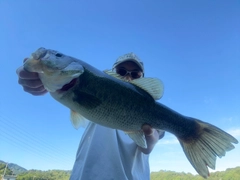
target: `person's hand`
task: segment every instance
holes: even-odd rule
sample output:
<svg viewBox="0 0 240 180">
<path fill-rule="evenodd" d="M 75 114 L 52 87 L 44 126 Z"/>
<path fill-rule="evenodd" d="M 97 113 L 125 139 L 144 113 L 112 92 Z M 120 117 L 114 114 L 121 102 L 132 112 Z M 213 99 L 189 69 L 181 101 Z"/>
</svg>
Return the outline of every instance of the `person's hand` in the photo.
<svg viewBox="0 0 240 180">
<path fill-rule="evenodd" d="M 139 147 L 140 150 L 145 154 L 150 154 L 158 140 L 162 138 L 164 135 L 165 134 L 164 131 L 159 131 L 155 129 L 154 130 L 151 126 L 147 125 L 143 125 L 142 128 L 143 131 L 145 135 L 147 146 L 147 148 L 145 148 Z"/>
<path fill-rule="evenodd" d="M 18 83 L 23 86 L 24 91 L 25 91 L 33 95 L 43 95 L 47 93 L 48 92 L 44 87 L 40 79 L 39 78 L 38 73 L 30 72 L 26 71 L 23 67 L 24 66 L 20 66 L 16 71 L 17 74 L 19 79 L 18 78 Z M 26 58 L 25 57 L 24 62 L 28 59 Z"/>
</svg>

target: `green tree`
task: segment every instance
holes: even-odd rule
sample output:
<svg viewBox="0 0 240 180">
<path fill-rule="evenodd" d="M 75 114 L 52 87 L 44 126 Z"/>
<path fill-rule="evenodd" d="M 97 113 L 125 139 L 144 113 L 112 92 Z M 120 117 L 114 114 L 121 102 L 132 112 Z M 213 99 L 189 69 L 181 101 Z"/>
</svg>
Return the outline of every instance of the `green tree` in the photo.
<svg viewBox="0 0 240 180">
<path fill-rule="evenodd" d="M 6 167 L 6 164 L 2 163 L 0 163 L 0 174 L 3 175 Z M 14 173 L 7 167 L 5 174 L 6 175 L 11 175 Z"/>
<path fill-rule="evenodd" d="M 185 172 L 180 173 L 172 171 L 164 171 L 162 170 L 158 172 L 152 172 L 151 175 L 151 180 L 170 180 L 168 179 L 175 180 L 203 180 L 205 179 L 198 175 L 193 175 L 190 173 L 183 173 Z M 210 180 L 240 180 L 240 167 L 238 167 L 234 168 L 228 169 L 225 171 L 211 173 L 209 178 L 207 179 Z"/>
</svg>

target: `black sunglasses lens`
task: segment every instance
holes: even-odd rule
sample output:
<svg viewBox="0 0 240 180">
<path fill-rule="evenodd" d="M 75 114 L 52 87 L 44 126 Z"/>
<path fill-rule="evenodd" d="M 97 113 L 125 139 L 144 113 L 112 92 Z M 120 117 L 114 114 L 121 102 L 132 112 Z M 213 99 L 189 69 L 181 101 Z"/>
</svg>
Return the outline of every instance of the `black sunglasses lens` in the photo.
<svg viewBox="0 0 240 180">
<path fill-rule="evenodd" d="M 131 76 L 134 78 L 140 78 L 141 77 L 141 73 L 137 71 L 133 71 L 132 73 L 131 71 Z"/>
<path fill-rule="evenodd" d="M 117 72 L 119 75 L 124 76 L 126 75 L 127 71 L 124 69 L 119 69 Z"/>
</svg>

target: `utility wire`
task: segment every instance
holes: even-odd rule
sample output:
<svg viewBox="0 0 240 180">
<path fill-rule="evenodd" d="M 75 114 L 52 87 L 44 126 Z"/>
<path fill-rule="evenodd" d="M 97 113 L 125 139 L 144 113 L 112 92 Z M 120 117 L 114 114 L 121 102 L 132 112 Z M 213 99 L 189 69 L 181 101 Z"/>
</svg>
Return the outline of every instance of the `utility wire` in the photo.
<svg viewBox="0 0 240 180">
<path fill-rule="evenodd" d="M 1 115 L 0 114 L 1 123 L 1 127 L 4 129 L 2 130 L 7 130 L 9 133 L 9 129 L 11 133 L 9 136 L 14 136 L 14 137 L 18 136 L 22 136 L 22 140 L 23 139 L 30 144 L 36 144 L 37 147 L 43 147 L 51 151 L 55 154 L 60 154 L 58 155 L 62 157 L 69 158 L 73 156 L 71 155 L 67 155 L 64 153 L 63 153 L 62 149 L 57 149 L 56 146 L 53 146 L 49 143 L 45 143 L 47 142 L 40 137 L 37 137 L 33 134 L 28 133 L 25 131 L 24 131 L 22 127 L 16 124 L 16 122 L 15 121 L 13 125 L 12 121 L 8 118 L 4 117 Z M 64 147 L 63 148 L 64 150 Z"/>
<path fill-rule="evenodd" d="M 19 148 L 26 150 L 34 155 L 40 156 L 49 160 L 49 158 L 55 162 L 66 163 L 73 162 L 75 157 L 75 152 L 73 157 L 73 155 L 67 155 L 62 152 L 62 150 L 57 149 L 53 146 L 52 145 L 47 143 L 42 139 L 33 135 L 33 134 L 26 133 L 21 126 L 20 126 L 15 123 L 17 121 L 11 121 L 11 119 L 2 115 L 0 115 L 0 132 L 2 132 L 0 138 L 1 139 L 6 142 L 11 144 Z M 6 140 L 8 139 L 9 141 Z"/>
<path fill-rule="evenodd" d="M 14 145 L 18 147 L 16 148 L 20 148 L 27 151 L 30 152 L 35 156 L 40 156 L 48 160 L 48 161 L 50 160 L 59 163 L 69 163 L 69 159 L 62 158 L 62 157 L 57 154 L 51 153 L 50 153 L 46 151 L 41 150 L 41 148 L 37 148 L 37 147 L 30 144 L 23 140 L 19 137 L 14 137 L 9 134 L 12 134 L 6 131 L 2 131 L 4 132 L 2 136 L 1 137 L 5 142 L 9 143 L 9 142 Z M 4 140 L 6 139 L 10 140 L 8 141 Z"/>
</svg>

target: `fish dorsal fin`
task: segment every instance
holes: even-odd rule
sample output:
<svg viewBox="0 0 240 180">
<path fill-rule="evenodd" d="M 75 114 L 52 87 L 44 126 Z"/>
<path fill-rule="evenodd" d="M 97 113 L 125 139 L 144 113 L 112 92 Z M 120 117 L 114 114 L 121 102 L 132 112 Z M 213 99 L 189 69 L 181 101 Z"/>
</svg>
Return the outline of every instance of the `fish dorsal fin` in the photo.
<svg viewBox="0 0 240 180">
<path fill-rule="evenodd" d="M 125 80 L 121 77 L 123 76 L 121 76 L 115 72 L 111 70 L 105 70 L 102 72 L 104 72 L 109 75 L 116 78 L 124 81 Z"/>
<path fill-rule="evenodd" d="M 146 77 L 147 78 L 143 78 L 135 79 L 129 82 L 137 86 L 146 91 L 156 100 L 160 99 L 163 96 L 164 88 L 163 84 L 161 80 L 156 78 L 152 78 Z"/>
<path fill-rule="evenodd" d="M 163 96 L 164 88 L 163 84 L 161 80 L 156 78 L 145 77 L 137 79 L 135 79 L 131 81 L 124 80 L 124 78 L 115 72 L 111 70 L 105 70 L 104 72 L 109 75 L 118 79 L 120 79 L 124 81 L 126 81 L 137 86 L 142 89 L 149 93 L 153 98 L 154 100 L 158 100 L 159 99 Z"/>
<path fill-rule="evenodd" d="M 76 130 L 77 129 L 80 127 L 86 127 L 89 121 L 80 114 L 72 110 L 71 111 L 71 115 L 70 113 L 71 119 L 72 124 Z"/>
</svg>

